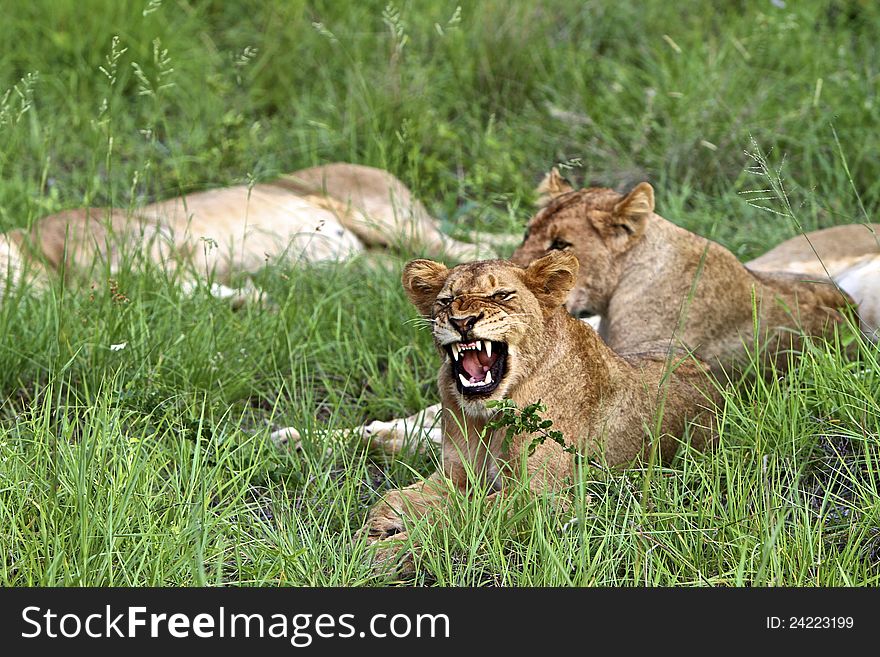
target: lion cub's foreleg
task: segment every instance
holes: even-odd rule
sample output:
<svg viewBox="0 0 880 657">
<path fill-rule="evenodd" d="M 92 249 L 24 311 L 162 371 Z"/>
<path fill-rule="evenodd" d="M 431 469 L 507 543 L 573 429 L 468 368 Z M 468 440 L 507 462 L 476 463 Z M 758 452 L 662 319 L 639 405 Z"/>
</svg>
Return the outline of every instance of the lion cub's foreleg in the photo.
<svg viewBox="0 0 880 657">
<path fill-rule="evenodd" d="M 409 417 L 395 419 L 386 422 L 374 421 L 352 429 L 338 429 L 321 433 L 329 449 L 340 446 L 349 435 L 359 436 L 372 451 L 391 457 L 410 449 L 420 454 L 424 454 L 430 444 L 439 445 L 442 440 L 442 433 L 439 422 L 440 403 L 428 407 Z M 291 426 L 271 432 L 270 438 L 276 446 L 297 450 L 302 449 L 302 440 L 299 431 Z"/>
<path fill-rule="evenodd" d="M 360 433 L 371 448 L 389 455 L 395 455 L 405 450 L 407 446 L 411 446 L 420 454 L 424 453 L 429 444 L 440 446 L 442 439 L 442 432 L 438 416 L 441 410 L 441 404 L 435 404 L 424 409 L 409 417 L 394 419 L 388 422 L 374 421 L 363 425 L 360 429 Z"/>
</svg>

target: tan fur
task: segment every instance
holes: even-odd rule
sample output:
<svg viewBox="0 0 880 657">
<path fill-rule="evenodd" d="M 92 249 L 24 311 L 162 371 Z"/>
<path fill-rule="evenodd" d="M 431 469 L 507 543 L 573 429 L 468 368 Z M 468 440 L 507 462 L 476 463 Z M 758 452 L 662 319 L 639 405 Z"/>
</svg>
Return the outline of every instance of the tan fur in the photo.
<svg viewBox="0 0 880 657">
<path fill-rule="evenodd" d="M 841 288 L 851 296 L 857 305 L 862 331 L 875 342 L 880 340 L 880 254 L 865 256 L 857 262 L 837 274 L 836 279 Z"/>
<path fill-rule="evenodd" d="M 552 440 L 545 441 L 528 457 L 528 447 L 534 436 L 517 436 L 506 449 L 503 443 L 504 430 L 490 430 L 481 438 L 494 411 L 485 406 L 488 400 L 510 399 L 520 408 L 540 400 L 547 408 L 545 416 L 582 455 L 616 466 L 650 454 L 653 429 L 659 426 L 658 442 L 653 444 L 662 459 L 672 458 L 688 423 L 713 408 L 718 396 L 706 368 L 687 357 L 659 352 L 619 355 L 606 346 L 592 328 L 570 316 L 561 304 L 577 278 L 578 262 L 571 254 L 553 253 L 522 268 L 506 261 L 494 260 L 460 265 L 451 270 L 439 263 L 419 259 L 408 264 L 403 273 L 403 286 L 414 305 L 433 322 L 433 333 L 442 361 L 438 380 L 442 407 L 442 477 L 450 482 L 446 487 L 439 476 L 405 490 L 393 492 L 371 510 L 363 533 L 375 541 L 405 531 L 403 516 L 420 516 L 442 503 L 448 488 L 466 490 L 469 469 L 481 476 L 485 491 L 502 489 L 505 478 L 524 464 L 529 486 L 537 492 L 561 489 L 573 472 L 575 457 Z M 494 344 L 506 345 L 506 373 L 492 392 L 477 396 L 466 395 L 456 381 L 450 347 L 475 340 L 492 340 Z M 712 441 L 709 414 L 691 428 L 691 443 L 701 449 Z"/>
<path fill-rule="evenodd" d="M 454 240 L 440 233 L 436 222 L 400 180 L 380 169 L 344 163 L 336 163 L 296 172 L 271 183 L 235 186 L 194 193 L 153 203 L 129 212 L 92 208 L 65 211 L 39 220 L 31 231 L 9 231 L 0 248 L 0 266 L 20 272 L 29 261 L 37 277 L 52 271 L 88 272 L 96 265 L 107 264 L 112 272 L 119 267 L 122 253 L 143 257 L 167 269 L 184 267 L 197 279 L 210 275 L 224 282 L 237 273 L 252 273 L 272 262 L 307 263 L 344 260 L 373 246 L 423 252 L 434 257 L 469 259 L 492 253 L 491 249 Z M 18 273 L 11 280 L 21 281 Z"/>
<path fill-rule="evenodd" d="M 824 229 L 791 238 L 760 257 L 745 264 L 749 269 L 758 272 L 770 272 L 775 270 L 798 271 L 818 276 L 830 276 L 855 301 L 860 319 L 862 331 L 874 340 L 880 339 L 880 224 L 849 224 Z"/>
<path fill-rule="evenodd" d="M 7 286 L 14 288 L 29 280 L 43 281 L 45 272 L 39 263 L 29 263 L 24 246 L 26 240 L 24 232 L 18 229 L 5 234 L 0 234 L 0 294 Z"/>
<path fill-rule="evenodd" d="M 457 260 L 471 260 L 491 254 L 493 249 L 453 240 L 438 230 L 437 222 L 427 211 L 423 205 L 400 180 L 383 170 L 371 167 L 326 165 L 299 171 L 279 179 L 274 184 L 297 193 L 330 197 L 348 211 L 343 223 L 367 244 L 402 250 L 421 251 L 445 256 Z"/>
<path fill-rule="evenodd" d="M 538 208 L 544 208 L 554 198 L 563 194 L 574 191 L 573 187 L 563 178 L 555 166 L 544 177 L 535 190 L 538 196 L 536 203 Z"/>
<path fill-rule="evenodd" d="M 746 263 L 748 268 L 754 271 L 795 271 L 820 276 L 828 275 L 835 278 L 867 257 L 880 255 L 880 224 L 848 224 L 819 230 L 796 236 L 778 245 L 763 255 Z"/>
<path fill-rule="evenodd" d="M 758 340 L 783 366 L 786 362 L 785 351 L 801 349 L 799 335 L 791 329 L 799 328 L 808 335 L 825 335 L 843 318 L 838 311 L 852 301 L 826 277 L 787 273 L 750 271 L 722 246 L 683 229 L 654 213 L 653 189 L 645 182 L 625 196 L 608 189 L 594 188 L 558 195 L 529 222 L 527 236 L 511 260 L 524 265 L 556 249 L 575 254 L 581 265 L 578 281 L 566 304 L 571 313 L 603 315 L 601 331 L 610 346 L 618 352 L 659 348 L 673 341 L 711 364 L 718 374 L 726 368 L 742 366 L 756 341 L 752 307 L 758 308 Z"/>
<path fill-rule="evenodd" d="M 107 266 L 112 271 L 118 270 L 125 254 L 135 259 L 142 257 L 157 263 L 164 263 L 166 268 L 171 268 L 177 263 L 170 259 L 174 251 L 169 234 L 162 232 L 162 227 L 124 211 L 92 208 L 68 210 L 47 217 L 36 223 L 27 234 L 25 241 L 30 259 L 41 261 L 47 270 L 62 271 L 69 275 L 89 274 L 94 268 Z"/>
</svg>

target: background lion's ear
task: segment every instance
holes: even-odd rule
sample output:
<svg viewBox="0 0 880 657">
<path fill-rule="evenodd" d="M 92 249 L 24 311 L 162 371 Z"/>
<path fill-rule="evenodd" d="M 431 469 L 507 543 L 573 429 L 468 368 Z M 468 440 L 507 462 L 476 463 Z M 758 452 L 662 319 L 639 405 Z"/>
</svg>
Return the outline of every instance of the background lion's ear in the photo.
<svg viewBox="0 0 880 657">
<path fill-rule="evenodd" d="M 650 184 L 644 182 L 639 184 L 628 194 L 614 206 L 609 217 L 602 221 L 602 227 L 597 227 L 611 248 L 620 251 L 624 251 L 637 239 L 643 234 L 650 216 L 654 209 L 654 191 Z"/>
<path fill-rule="evenodd" d="M 573 187 L 561 176 L 557 168 L 553 167 L 544 177 L 537 187 L 536 192 L 538 196 L 537 203 L 537 208 L 542 208 L 555 198 L 560 195 L 574 191 Z"/>
<path fill-rule="evenodd" d="M 438 294 L 445 283 L 449 273 L 448 269 L 444 264 L 424 259 L 418 259 L 409 262 L 404 268 L 402 276 L 402 283 L 407 296 L 423 316 L 430 316 L 432 308 Z"/>
<path fill-rule="evenodd" d="M 560 306 L 566 301 L 568 294 L 575 284 L 579 268 L 578 259 L 571 253 L 559 251 L 553 251 L 547 255 L 534 261 L 525 269 L 524 278 L 526 285 L 544 306 L 555 307 Z"/>
<path fill-rule="evenodd" d="M 613 214 L 623 228 L 633 235 L 639 235 L 644 229 L 648 216 L 654 211 L 654 191 L 650 183 L 644 182 L 637 185 L 629 194 L 616 204 L 613 210 Z"/>
</svg>

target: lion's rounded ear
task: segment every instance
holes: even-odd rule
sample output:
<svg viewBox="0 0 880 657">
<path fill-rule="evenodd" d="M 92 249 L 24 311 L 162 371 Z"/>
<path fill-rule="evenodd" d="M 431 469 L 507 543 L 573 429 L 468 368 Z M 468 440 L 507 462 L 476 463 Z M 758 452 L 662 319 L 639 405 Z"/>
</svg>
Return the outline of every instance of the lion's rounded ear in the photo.
<svg viewBox="0 0 880 657">
<path fill-rule="evenodd" d="M 579 268 L 579 262 L 573 254 L 561 251 L 553 251 L 529 264 L 524 273 L 524 280 L 527 286 L 538 299 L 542 303 L 550 307 L 558 307 L 566 301 L 568 294 L 575 284 Z"/>
<path fill-rule="evenodd" d="M 544 177 L 535 190 L 538 196 L 537 203 L 537 208 L 542 208 L 548 204 L 555 198 L 561 195 L 574 191 L 574 189 L 560 174 L 557 168 L 553 167 Z"/>
<path fill-rule="evenodd" d="M 614 206 L 613 214 L 621 227 L 631 235 L 640 235 L 644 229 L 649 216 L 654 210 L 654 191 L 650 183 L 644 182 L 639 184 L 626 196 Z"/>
<path fill-rule="evenodd" d="M 402 276 L 402 285 L 409 299 L 423 316 L 430 316 L 432 307 L 449 274 L 449 270 L 444 264 L 424 259 L 418 259 L 409 262 L 404 268 Z"/>
<path fill-rule="evenodd" d="M 650 216 L 654 209 L 654 191 L 650 184 L 643 182 L 638 185 L 628 194 L 614 205 L 611 212 L 596 223 L 596 227 L 611 249 L 618 252 L 622 252 L 628 249 L 643 234 Z"/>
</svg>

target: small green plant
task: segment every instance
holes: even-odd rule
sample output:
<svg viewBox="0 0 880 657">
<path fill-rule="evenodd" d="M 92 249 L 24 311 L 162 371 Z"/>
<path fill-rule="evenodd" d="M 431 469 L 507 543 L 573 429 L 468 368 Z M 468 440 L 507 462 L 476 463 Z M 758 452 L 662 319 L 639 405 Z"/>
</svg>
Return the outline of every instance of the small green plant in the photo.
<svg viewBox="0 0 880 657">
<path fill-rule="evenodd" d="M 487 425 L 488 430 L 506 429 L 506 433 L 503 443 L 504 449 L 508 450 L 513 438 L 520 435 L 530 435 L 534 436 L 528 447 L 528 455 L 532 455 L 537 447 L 549 439 L 559 444 L 565 452 L 580 456 L 574 445 L 567 445 L 561 431 L 552 428 L 553 421 L 543 417 L 542 413 L 546 412 L 546 406 L 539 400 L 520 409 L 513 400 L 503 399 L 486 403 L 487 407 L 496 409 L 496 414 Z"/>
</svg>

